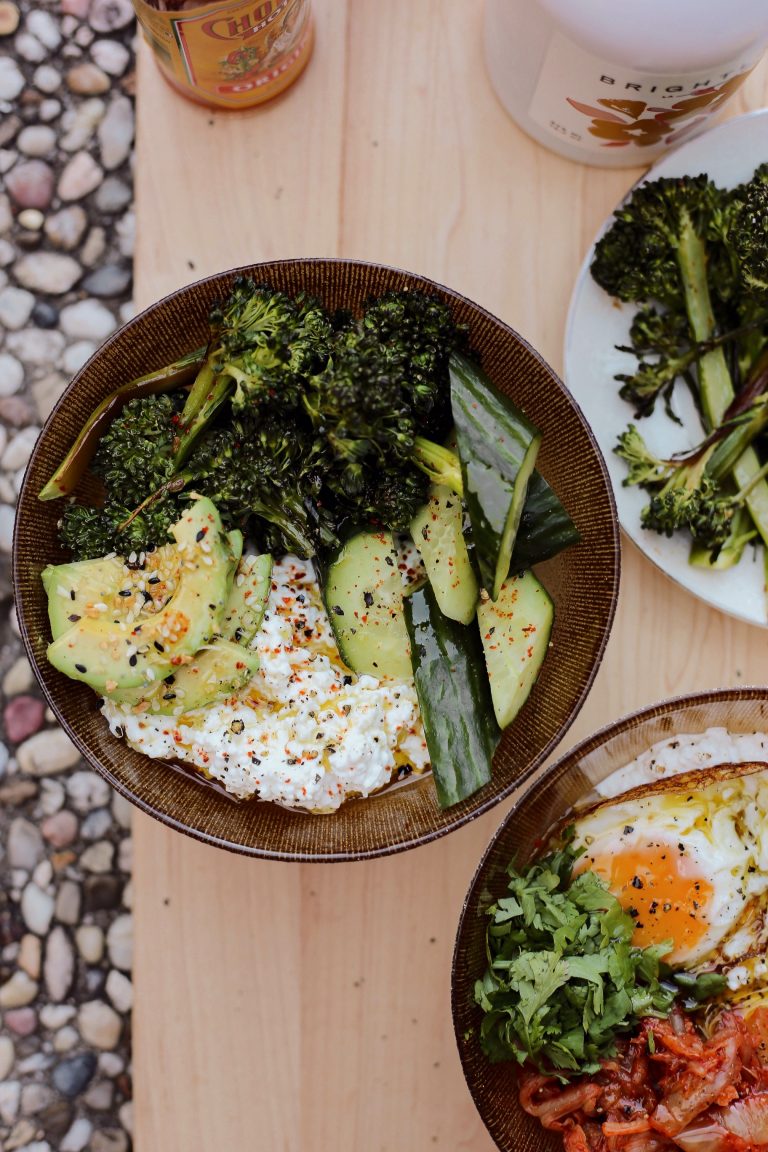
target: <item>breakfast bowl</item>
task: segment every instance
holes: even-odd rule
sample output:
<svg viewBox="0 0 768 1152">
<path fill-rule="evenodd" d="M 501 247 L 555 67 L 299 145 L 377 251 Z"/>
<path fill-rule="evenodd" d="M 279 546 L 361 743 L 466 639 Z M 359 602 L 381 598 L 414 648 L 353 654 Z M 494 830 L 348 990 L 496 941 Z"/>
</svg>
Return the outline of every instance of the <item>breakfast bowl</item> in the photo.
<svg viewBox="0 0 768 1152">
<path fill-rule="evenodd" d="M 758 687 L 717 690 L 666 700 L 619 719 L 582 742 L 524 786 L 481 860 L 464 901 L 455 944 L 452 969 L 452 1007 L 455 1035 L 466 1082 L 483 1122 L 501 1152 L 561 1152 L 566 1128 L 571 1130 L 566 1148 L 615 1147 L 666 1147 L 731 1147 L 727 1129 L 718 1130 L 727 1109 L 714 1104 L 691 1121 L 690 1141 L 668 1142 L 647 1120 L 638 1104 L 624 1096 L 625 1110 L 609 1132 L 616 1143 L 600 1144 L 604 1096 L 591 1100 L 589 1117 L 562 1109 L 560 1130 L 548 1130 L 522 1106 L 518 1093 L 534 1088 L 530 1111 L 545 1115 L 541 1102 L 561 1089 L 545 1056 L 547 1077 L 539 1077 L 530 1053 L 525 1056 L 525 1078 L 513 1053 L 489 1058 L 492 1042 L 480 1032 L 490 1021 L 479 987 L 489 970 L 488 925 L 500 921 L 488 911 L 510 892 L 510 870 L 530 878 L 527 868 L 567 843 L 582 851 L 582 863 L 573 866 L 574 878 L 601 876 L 630 918 L 631 941 L 639 949 L 663 936 L 674 942 L 676 952 L 661 951 L 691 973 L 704 968 L 722 983 L 704 1018 L 710 1028 L 721 1008 L 749 1013 L 760 1000 L 749 1000 L 754 964 L 764 970 L 765 939 L 756 940 L 749 929 L 743 940 L 714 904 L 721 885 L 740 892 L 731 867 L 761 877 L 756 902 L 764 901 L 763 865 L 732 863 L 724 821 L 733 813 L 739 859 L 751 862 L 745 818 L 736 801 L 747 794 L 758 821 L 768 795 L 768 727 L 768 689 Z M 642 1041 L 645 1057 L 657 1049 L 664 1061 L 670 1054 L 650 1037 L 646 1019 L 639 1025 L 628 1022 L 611 1037 L 612 1049 L 599 1058 L 609 1067 L 623 1066 L 627 1051 Z M 679 915 L 696 930 L 697 918 L 723 934 L 720 942 L 709 946 L 703 936 L 697 965 L 692 962 L 694 944 L 681 944 Z M 669 864 L 667 836 L 674 856 L 686 856 L 693 871 L 687 884 L 694 901 L 689 908 L 678 904 L 674 886 L 677 864 Z M 694 860 L 704 860 L 704 873 L 714 878 L 700 896 Z M 564 1073 L 571 1092 L 593 1079 L 571 1066 L 577 1077 Z M 757 1077 L 750 1069 L 749 1094 L 766 1080 L 762 1063 Z M 581 1141 L 577 1123 L 594 1124 L 592 1138 Z M 631 859 L 630 880 L 616 880 L 622 873 L 621 859 Z M 720 1106 L 737 1096 L 719 1085 Z M 643 853 L 655 858 L 662 875 L 655 877 Z M 698 1076 L 712 1077 L 699 1053 Z M 741 932 L 752 916 L 739 909 Z M 753 1049 L 765 1058 L 762 1037 Z M 690 999 L 685 1012 L 699 1009 Z M 673 1066 L 680 1085 L 684 1074 Z"/>
<path fill-rule="evenodd" d="M 459 294 L 416 275 L 383 266 L 343 260 L 306 259 L 254 265 L 211 276 L 169 295 L 127 323 L 96 352 L 67 388 L 43 428 L 31 458 L 19 498 L 14 545 L 14 573 L 18 622 L 32 665 L 55 715 L 79 751 L 122 795 L 169 826 L 211 844 L 256 857 L 304 861 L 357 860 L 399 851 L 434 839 L 471 820 L 503 799 L 551 753 L 582 706 L 602 657 L 615 610 L 620 567 L 617 521 L 603 460 L 588 427 L 573 400 L 544 360 L 511 328 Z M 47 659 L 52 632 L 41 574 L 71 558 L 57 536 L 66 500 L 38 498 L 74 444 L 92 413 L 117 387 L 187 356 L 193 348 L 206 345 L 210 310 L 245 279 L 295 297 L 308 292 L 330 313 L 359 314 L 366 302 L 389 292 L 424 293 L 446 304 L 455 322 L 466 327 L 468 345 L 498 390 L 513 400 L 543 434 L 536 468 L 554 490 L 577 527 L 580 541 L 539 566 L 556 614 L 549 649 L 529 698 L 506 730 L 495 754 L 491 781 L 459 803 L 441 809 L 430 774 L 410 776 L 363 799 L 351 798 L 331 813 L 319 815 L 256 798 L 241 802 L 172 756 L 151 759 L 114 736 L 100 709 L 99 696 L 86 683 L 63 674 Z M 87 501 L 95 481 L 87 470 L 69 498 Z"/>
</svg>

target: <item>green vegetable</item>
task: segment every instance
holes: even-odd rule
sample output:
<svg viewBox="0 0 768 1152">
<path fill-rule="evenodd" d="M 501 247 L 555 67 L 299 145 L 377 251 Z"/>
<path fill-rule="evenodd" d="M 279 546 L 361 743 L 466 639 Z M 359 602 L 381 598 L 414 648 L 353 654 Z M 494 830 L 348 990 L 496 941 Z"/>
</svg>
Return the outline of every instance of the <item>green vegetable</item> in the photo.
<svg viewBox="0 0 768 1152">
<path fill-rule="evenodd" d="M 531 475 L 533 471 L 542 436 L 515 405 L 494 388 L 491 382 L 478 366 L 456 353 L 450 362 L 451 402 L 463 480 L 464 498 L 469 516 L 482 580 L 492 599 L 496 599 L 509 572 L 511 557 Z"/>
<path fill-rule="evenodd" d="M 633 921 L 595 872 L 585 871 L 573 879 L 573 865 L 580 854 L 567 839 L 564 846 L 521 871 L 510 865 L 508 893 L 488 908 L 487 946 L 488 970 L 475 986 L 475 1000 L 484 1013 L 480 1031 L 481 1046 L 491 1060 L 532 1061 L 543 1073 L 565 1077 L 570 1073 L 597 1072 L 600 1060 L 614 1054 L 616 1035 L 631 1031 L 644 1016 L 667 1016 L 679 988 L 661 958 L 674 947 L 671 940 L 643 950 L 632 945 Z M 709 976 L 684 978 L 686 996 L 711 996 L 723 987 L 723 980 Z"/>
<path fill-rule="evenodd" d="M 428 584 L 406 597 L 403 604 L 410 643 L 413 672 L 439 804 L 444 808 L 460 802 L 488 783 L 491 777 L 491 762 L 500 738 L 500 731 L 495 719 L 477 628 L 456 623 L 441 613 L 431 588 Z"/>
</svg>

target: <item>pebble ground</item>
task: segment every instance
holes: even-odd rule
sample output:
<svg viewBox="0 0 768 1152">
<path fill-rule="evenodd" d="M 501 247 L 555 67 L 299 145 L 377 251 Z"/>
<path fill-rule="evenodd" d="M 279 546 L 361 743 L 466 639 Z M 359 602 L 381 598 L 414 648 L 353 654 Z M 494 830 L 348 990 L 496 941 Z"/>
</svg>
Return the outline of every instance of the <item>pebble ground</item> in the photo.
<svg viewBox="0 0 768 1152">
<path fill-rule="evenodd" d="M 135 21 L 129 0 L 0 0 L 0 1073 L 0 1152 L 129 1152 L 132 1128 L 130 1041 L 132 943 L 130 806 L 83 763 L 46 708 L 21 647 L 12 606 L 10 559 L 16 497 L 37 432 L 69 379 L 112 331 L 130 317 L 133 237 L 132 177 Z"/>
</svg>

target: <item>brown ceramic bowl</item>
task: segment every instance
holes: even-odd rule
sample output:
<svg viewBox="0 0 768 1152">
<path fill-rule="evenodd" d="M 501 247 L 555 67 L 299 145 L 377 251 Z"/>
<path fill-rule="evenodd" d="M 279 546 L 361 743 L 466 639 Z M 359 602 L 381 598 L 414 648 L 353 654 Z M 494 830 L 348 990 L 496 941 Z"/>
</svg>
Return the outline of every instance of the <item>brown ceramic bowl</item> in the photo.
<svg viewBox="0 0 768 1152">
<path fill-rule="evenodd" d="M 76 376 L 46 422 L 31 458 L 18 506 L 14 561 L 17 610 L 22 634 L 39 681 L 58 719 L 83 755 L 114 787 L 144 811 L 203 841 L 250 855 L 285 860 L 351 860 L 391 853 L 429 841 L 467 822 L 503 799 L 551 753 L 578 712 L 599 665 L 614 614 L 619 576 L 619 540 L 614 504 L 604 464 L 591 432 L 567 391 L 541 357 L 512 329 L 470 301 L 419 276 L 377 265 L 335 260 L 291 260 L 246 267 L 204 279 L 160 300 L 113 335 Z M 239 804 L 169 765 L 145 758 L 111 736 L 94 694 L 85 686 L 62 676 L 47 663 L 48 621 L 40 573 L 46 563 L 67 559 L 56 539 L 59 502 L 40 502 L 36 496 L 64 456 L 91 411 L 118 384 L 170 362 L 205 341 L 209 306 L 226 293 L 235 276 L 244 272 L 290 293 L 308 289 L 331 308 L 359 309 L 370 295 L 408 287 L 437 293 L 452 306 L 456 319 L 469 325 L 472 345 L 495 383 L 512 397 L 544 432 L 539 465 L 577 523 L 584 540 L 543 567 L 543 578 L 557 606 L 552 648 L 531 698 L 507 733 L 496 758 L 493 781 L 470 799 L 443 812 L 438 806 L 431 778 L 426 778 L 366 800 L 349 802 L 334 816 L 313 817 L 261 802 Z"/>
<path fill-rule="evenodd" d="M 744 688 L 709 692 L 667 700 L 620 719 L 575 747 L 556 763 L 542 770 L 532 784 L 521 789 L 517 800 L 485 852 L 465 900 L 457 934 L 452 971 L 452 1008 L 456 1039 L 467 1084 L 482 1119 L 501 1152 L 563 1152 L 562 1136 L 547 1132 L 520 1108 L 517 1099 L 515 1063 L 490 1064 L 477 1041 L 482 1012 L 473 1002 L 474 983 L 486 970 L 484 909 L 506 892 L 506 867 L 513 859 L 520 865 L 535 857 L 543 835 L 599 782 L 657 742 L 675 734 L 698 734 L 712 727 L 723 727 L 738 733 L 768 732 L 768 688 Z"/>
</svg>

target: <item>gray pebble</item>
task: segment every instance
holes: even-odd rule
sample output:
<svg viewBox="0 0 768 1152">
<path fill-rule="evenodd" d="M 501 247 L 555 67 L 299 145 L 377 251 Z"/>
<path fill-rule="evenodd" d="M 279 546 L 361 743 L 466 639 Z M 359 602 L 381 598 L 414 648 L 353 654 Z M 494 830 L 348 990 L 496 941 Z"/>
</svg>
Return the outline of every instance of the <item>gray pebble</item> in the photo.
<svg viewBox="0 0 768 1152">
<path fill-rule="evenodd" d="M 41 777 L 56 774 L 72 767 L 79 762 L 80 754 L 62 729 L 52 728 L 36 733 L 21 744 L 17 751 L 17 756 L 21 769 L 30 775 Z M 90 777 L 100 781 L 92 772 L 73 773 L 68 782 L 67 787 L 72 797 L 72 789 L 81 789 L 81 796 L 86 784 L 79 782 L 73 783 L 77 778 Z M 103 781 L 108 790 L 109 786 Z"/>
<path fill-rule="evenodd" d="M 19 116 L 11 115 L 7 115 L 0 123 L 0 147 L 4 147 L 13 141 L 22 127 L 22 121 Z"/>
<path fill-rule="evenodd" d="M 101 928 L 95 925 L 81 925 L 75 932 L 76 941 L 80 954 L 88 964 L 96 964 L 100 962 L 104 952 L 104 934 Z"/>
<path fill-rule="evenodd" d="M 12 1125 L 18 1115 L 20 1101 L 21 1087 L 20 1083 L 15 1081 L 0 1082 L 0 1118 L 6 1125 Z"/>
<path fill-rule="evenodd" d="M 24 378 L 24 370 L 22 365 L 17 359 L 6 352 L 0 351 L 0 397 L 12 395 L 20 389 Z"/>
<path fill-rule="evenodd" d="M 120 1017 L 108 1004 L 100 1000 L 91 1000 L 81 1005 L 77 1017 L 79 1031 L 84 1041 L 95 1048 L 111 1050 L 115 1048 L 119 1039 L 122 1028 L 122 1021 Z"/>
<path fill-rule="evenodd" d="M 61 33 L 58 23 L 48 11 L 38 8 L 30 11 L 26 19 L 26 28 L 33 35 L 47 48 L 52 51 L 59 47 L 61 40 Z"/>
<path fill-rule="evenodd" d="M 15 1051 L 13 1042 L 9 1036 L 2 1034 L 0 1037 L 0 1082 L 7 1079 L 13 1067 L 15 1059 Z"/>
<path fill-rule="evenodd" d="M 43 93 L 50 94 L 56 91 L 61 86 L 61 76 L 57 69 L 49 64 L 43 64 L 35 70 L 33 77 L 33 83 L 36 88 Z"/>
<path fill-rule="evenodd" d="M 12 550 L 13 535 L 15 523 L 15 507 L 7 505 L 0 505 L 0 551 L 6 554 L 10 554 Z"/>
<path fill-rule="evenodd" d="M 29 821 L 21 817 L 17 817 L 11 821 L 7 843 L 7 857 L 11 867 L 22 868 L 31 872 L 44 855 L 44 845 L 42 837 L 37 827 Z"/>
<path fill-rule="evenodd" d="M 91 140 L 96 127 L 106 111 L 106 103 L 98 97 L 83 101 L 78 107 L 69 109 L 63 114 L 61 125 L 64 134 L 60 139 L 59 144 L 64 151 L 73 152 L 86 146 Z"/>
<path fill-rule="evenodd" d="M 67 251 L 74 249 L 80 242 L 85 232 L 88 222 L 86 213 L 80 205 L 70 205 L 47 217 L 45 225 L 45 232 L 52 244 Z"/>
<path fill-rule="evenodd" d="M 88 13 L 88 22 L 95 32 L 103 33 L 112 32 L 127 26 L 134 20 L 134 10 L 129 0 L 92 0 Z"/>
<path fill-rule="evenodd" d="M 128 97 L 117 97 L 111 103 L 97 131 L 101 152 L 101 159 L 105 168 L 110 171 L 120 166 L 128 158 L 134 134 L 134 114 L 132 102 Z"/>
<path fill-rule="evenodd" d="M 68 377 L 58 372 L 52 372 L 34 381 L 32 387 L 37 413 L 41 420 L 46 419 L 68 383 Z"/>
<path fill-rule="evenodd" d="M 61 1002 L 67 997 L 73 982 L 75 971 L 75 958 L 73 949 L 66 931 L 62 927 L 57 925 L 52 930 L 47 940 L 43 970 L 44 983 L 51 1000 L 55 1002 Z"/>
<path fill-rule="evenodd" d="M 39 808 L 42 815 L 50 818 L 63 807 L 65 796 L 64 788 L 60 781 L 52 778 L 43 778 L 41 782 L 41 788 Z"/>
<path fill-rule="evenodd" d="M 82 199 L 96 189 L 103 179 L 103 172 L 90 153 L 81 150 L 74 155 L 65 167 L 58 180 L 57 191 L 60 198 L 65 201 L 72 201 Z"/>
<path fill-rule="evenodd" d="M 46 301 L 38 300 L 34 305 L 31 316 L 32 321 L 38 328 L 49 329 L 57 326 L 59 318 L 59 312 L 55 307 Z"/>
<path fill-rule="evenodd" d="M 106 248 L 106 234 L 104 228 L 97 226 L 93 226 L 90 231 L 80 253 L 80 259 L 82 264 L 88 268 L 93 267 L 101 258 Z"/>
<path fill-rule="evenodd" d="M 21 328 L 27 323 L 35 303 L 34 295 L 22 289 L 9 286 L 0 291 L 0 324 L 6 328 L 15 330 Z"/>
<path fill-rule="evenodd" d="M 106 298 L 114 297 L 123 294 L 132 282 L 132 273 L 130 269 L 116 265 L 104 265 L 87 275 L 83 282 L 83 288 L 94 296 Z"/>
<path fill-rule="evenodd" d="M 70 1005 L 52 1005 L 44 1005 L 40 1011 L 40 1021 L 45 1028 L 55 1031 L 62 1027 L 73 1019 L 76 1014 L 76 1009 Z"/>
<path fill-rule="evenodd" d="M 65 1096 L 73 1099 L 86 1089 L 92 1078 L 97 1066 L 97 1056 L 92 1052 L 83 1052 L 60 1061 L 56 1066 L 53 1072 L 53 1082 L 56 1088 Z"/>
<path fill-rule="evenodd" d="M 46 59 L 46 52 L 45 48 L 37 38 L 27 32 L 21 32 L 15 38 L 14 45 L 17 55 L 21 57 L 28 62 L 37 64 Z"/>
<path fill-rule="evenodd" d="M 97 39 L 91 49 L 91 56 L 96 64 L 105 72 L 112 76 L 120 76 L 125 71 L 130 59 L 129 50 L 119 41 L 108 39 Z"/>
<path fill-rule="evenodd" d="M 90 1140 L 93 1129 L 91 1122 L 83 1117 L 79 1117 L 74 1122 L 69 1130 L 64 1137 L 60 1145 L 60 1152 L 83 1152 Z"/>
<path fill-rule="evenodd" d="M 107 934 L 107 947 L 110 961 L 114 967 L 124 971 L 130 971 L 132 967 L 133 949 L 133 923 L 131 914 L 124 914 L 116 918 L 109 927 Z"/>
<path fill-rule="evenodd" d="M 112 1004 L 120 1013 L 125 1014 L 131 1011 L 133 1004 L 133 990 L 131 981 L 121 972 L 113 968 L 108 974 L 105 987 L 106 992 Z"/>
<path fill-rule="evenodd" d="M 22 361 L 28 364 L 43 367 L 56 360 L 60 357 L 66 342 L 64 337 L 60 332 L 53 330 L 45 330 L 29 327 L 12 333 L 8 336 L 6 343 L 8 350 Z"/>
<path fill-rule="evenodd" d="M 17 145 L 22 153 L 30 157 L 41 158 L 46 156 L 54 150 L 56 142 L 56 135 L 53 129 L 43 124 L 33 124 L 24 128 L 18 136 Z"/>
<path fill-rule="evenodd" d="M 93 31 L 87 25 L 81 25 L 76 31 L 74 39 L 77 45 L 82 48 L 87 48 L 92 44 L 95 38 Z"/>
<path fill-rule="evenodd" d="M 65 350 L 62 360 L 62 366 L 67 376 L 74 376 L 93 354 L 96 349 L 96 345 L 89 341 L 77 341 Z"/>
<path fill-rule="evenodd" d="M 61 111 L 61 104 L 58 100 L 49 98 L 42 101 L 38 108 L 38 117 L 40 121 L 47 123 L 57 118 Z M 60 81 L 57 77 L 57 88 Z"/>
<path fill-rule="evenodd" d="M 22 92 L 25 83 L 23 74 L 12 57 L 4 54 L 0 59 L 0 100 L 12 101 Z"/>
<path fill-rule="evenodd" d="M 82 824 L 81 831 L 82 838 L 86 840 L 97 840 L 104 836 L 109 830 L 112 825 L 112 815 L 109 808 L 102 808 L 89 813 Z"/>
<path fill-rule="evenodd" d="M 40 159 L 29 159 L 18 163 L 6 176 L 6 187 L 12 198 L 20 208 L 36 208 L 46 210 L 52 200 L 54 185 L 54 174 L 49 165 Z"/>
<path fill-rule="evenodd" d="M 52 1088 L 40 1083 L 32 1083 L 23 1085 L 21 1096 L 21 1114 L 28 1116 L 34 1115 L 53 1102 L 55 1098 Z"/>
<path fill-rule="evenodd" d="M 62 882 L 57 894 L 55 910 L 55 916 L 61 923 L 69 925 L 77 925 L 80 916 L 81 902 L 81 888 L 74 880 L 67 879 Z"/>
<path fill-rule="evenodd" d="M 17 969 L 12 975 L 0 988 L 0 1009 L 10 1009 L 23 1007 L 33 1002 L 38 992 L 38 984 L 22 971 Z"/>
<path fill-rule="evenodd" d="M 67 790 L 71 803 L 75 810 L 82 813 L 105 806 L 109 801 L 111 789 L 106 780 L 91 771 L 84 770 L 73 773 L 67 781 Z"/>
<path fill-rule="evenodd" d="M 13 471 L 26 466 L 39 434 L 39 427 L 31 426 L 20 430 L 11 440 L 0 458 L 0 466 L 7 471 Z"/>
<path fill-rule="evenodd" d="M 107 214 L 112 214 L 121 211 L 131 202 L 132 190 L 125 182 L 114 176 L 110 176 L 105 180 L 96 193 L 95 202 L 98 210 Z"/>
<path fill-rule="evenodd" d="M 43 292 L 54 295 L 60 295 L 70 290 L 82 276 L 81 266 L 71 257 L 52 252 L 38 251 L 24 256 L 15 264 L 14 273 L 19 283 L 33 291 Z"/>
<path fill-rule="evenodd" d="M 33 883 L 29 883 L 25 886 L 21 899 L 21 912 L 25 923 L 30 930 L 40 936 L 45 936 L 49 929 L 54 910 L 54 901 L 52 896 Z"/>
<path fill-rule="evenodd" d="M 114 315 L 102 304 L 92 299 L 84 299 L 61 309 L 61 330 L 71 339 L 82 339 L 97 342 L 103 341 L 116 327 Z"/>
<path fill-rule="evenodd" d="M 93 1083 L 87 1091 L 84 1097 L 84 1103 L 89 1107 L 96 1111 L 107 1112 L 112 1108 L 114 1097 L 114 1084 L 108 1080 L 102 1080 Z"/>
<path fill-rule="evenodd" d="M 13 216 L 10 203 L 8 196 L 0 192 L 0 234 L 7 232 L 13 226 Z"/>
</svg>

